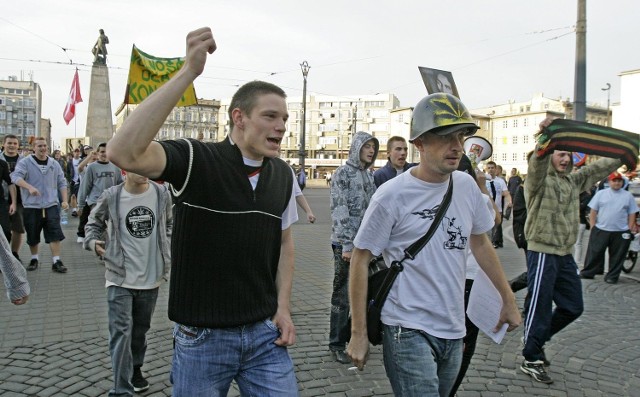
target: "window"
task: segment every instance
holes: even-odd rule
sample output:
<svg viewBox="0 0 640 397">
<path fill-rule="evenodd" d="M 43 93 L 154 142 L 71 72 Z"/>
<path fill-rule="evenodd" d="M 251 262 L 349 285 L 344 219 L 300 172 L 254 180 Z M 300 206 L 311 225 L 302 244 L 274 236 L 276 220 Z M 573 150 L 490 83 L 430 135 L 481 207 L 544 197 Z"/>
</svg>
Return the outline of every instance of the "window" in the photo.
<svg viewBox="0 0 640 397">
<path fill-rule="evenodd" d="M 190 112 L 186 112 L 185 115 L 185 121 L 190 122 L 192 121 L 192 113 Z"/>
<path fill-rule="evenodd" d="M 6 118 L 6 112 L 2 111 L 0 111 L 0 120 L 5 120 Z"/>
<path fill-rule="evenodd" d="M 384 107 L 385 102 L 383 101 L 366 101 L 365 103 L 365 107 Z"/>
<path fill-rule="evenodd" d="M 0 98 L 0 105 L 4 105 L 5 103 L 5 99 L 4 98 Z"/>
<path fill-rule="evenodd" d="M 503 162 L 507 161 L 507 155 L 506 153 L 502 153 L 502 160 Z"/>
<path fill-rule="evenodd" d="M 513 144 L 517 144 L 518 142 L 518 137 L 514 135 L 512 138 L 512 142 Z"/>
<path fill-rule="evenodd" d="M 522 158 L 522 160 L 526 161 L 527 159 L 527 152 L 524 152 Z"/>
<path fill-rule="evenodd" d="M 33 122 L 35 119 L 35 115 L 33 113 L 30 113 L 26 114 L 26 121 L 29 122 Z"/>
<path fill-rule="evenodd" d="M 403 116 L 405 115 L 401 113 L 398 116 L 398 122 L 402 123 L 404 118 Z"/>
<path fill-rule="evenodd" d="M 523 126 L 526 127 L 528 126 L 528 118 L 524 118 L 523 122 Z"/>
<path fill-rule="evenodd" d="M 179 121 L 181 120 L 181 116 L 179 112 L 175 112 L 177 113 L 174 113 L 174 119 L 175 121 Z"/>
<path fill-rule="evenodd" d="M 517 161 L 517 153 L 513 153 L 512 155 L 512 159 L 513 161 Z"/>
<path fill-rule="evenodd" d="M 5 126 L 1 125 L 0 126 L 0 134 L 5 134 Z"/>
<path fill-rule="evenodd" d="M 513 127 L 516 128 L 518 127 L 518 121 L 519 120 L 515 119 L 513 121 Z"/>
<path fill-rule="evenodd" d="M 502 126 L 504 129 L 508 128 L 508 122 L 507 120 L 503 120 L 502 125 Z"/>
<path fill-rule="evenodd" d="M 330 108 L 334 105 L 333 104 L 332 102 L 319 102 L 319 108 Z"/>
<path fill-rule="evenodd" d="M 529 142 L 529 137 L 528 135 L 524 135 L 523 138 L 523 142 L 524 144 L 528 144 Z"/>
</svg>

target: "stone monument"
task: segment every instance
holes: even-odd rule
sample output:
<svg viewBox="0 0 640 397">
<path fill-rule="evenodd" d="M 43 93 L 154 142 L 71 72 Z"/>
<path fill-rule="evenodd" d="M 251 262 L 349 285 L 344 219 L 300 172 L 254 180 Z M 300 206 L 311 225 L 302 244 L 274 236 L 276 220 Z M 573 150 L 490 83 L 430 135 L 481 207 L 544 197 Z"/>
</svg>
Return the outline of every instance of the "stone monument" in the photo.
<svg viewBox="0 0 640 397">
<path fill-rule="evenodd" d="M 104 29 L 99 29 L 100 34 L 92 49 L 92 53 L 94 57 L 91 74 L 90 94 L 89 99 L 86 129 L 84 134 L 89 138 L 91 146 L 95 147 L 98 143 L 108 141 L 113 135 L 113 128 L 108 69 L 106 64 L 107 52 L 106 46 L 109 42 L 108 38 L 104 33 Z"/>
</svg>

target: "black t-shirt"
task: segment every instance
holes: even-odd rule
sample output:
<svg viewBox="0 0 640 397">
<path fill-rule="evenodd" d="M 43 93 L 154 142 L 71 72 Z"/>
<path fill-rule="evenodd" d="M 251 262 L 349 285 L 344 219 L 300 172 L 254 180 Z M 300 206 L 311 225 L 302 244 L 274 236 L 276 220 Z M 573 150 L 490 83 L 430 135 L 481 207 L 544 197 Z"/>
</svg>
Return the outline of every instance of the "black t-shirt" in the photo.
<svg viewBox="0 0 640 397">
<path fill-rule="evenodd" d="M 10 174 L 14 171 L 19 158 L 19 155 L 12 156 L 8 156 L 5 152 L 4 157 L 6 162 L 8 166 L 8 170 Z M 22 200 L 21 199 L 21 195 L 18 187 L 16 186 L 18 190 L 17 195 L 17 200 L 18 204 L 21 204 Z M 11 205 L 11 200 L 9 196 L 8 201 Z"/>
</svg>

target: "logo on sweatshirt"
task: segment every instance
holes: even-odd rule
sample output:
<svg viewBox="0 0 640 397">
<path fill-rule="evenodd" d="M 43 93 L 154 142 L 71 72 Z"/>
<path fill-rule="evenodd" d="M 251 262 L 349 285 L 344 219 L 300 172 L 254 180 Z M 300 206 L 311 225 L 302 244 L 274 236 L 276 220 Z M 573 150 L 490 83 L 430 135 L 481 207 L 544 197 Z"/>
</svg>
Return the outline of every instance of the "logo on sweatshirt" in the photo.
<svg viewBox="0 0 640 397">
<path fill-rule="evenodd" d="M 148 207 L 142 206 L 137 206 L 127 213 L 125 220 L 126 227 L 132 237 L 139 238 L 146 238 L 150 236 L 153 231 L 153 228 L 155 224 L 155 217 L 153 212 Z"/>
</svg>

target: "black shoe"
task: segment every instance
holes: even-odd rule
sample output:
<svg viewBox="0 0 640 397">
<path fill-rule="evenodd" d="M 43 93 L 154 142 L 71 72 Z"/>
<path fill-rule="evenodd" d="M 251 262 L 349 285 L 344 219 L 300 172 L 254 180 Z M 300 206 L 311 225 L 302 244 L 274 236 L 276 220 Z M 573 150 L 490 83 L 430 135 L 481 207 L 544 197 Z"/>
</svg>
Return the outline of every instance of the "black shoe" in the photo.
<svg viewBox="0 0 640 397">
<path fill-rule="evenodd" d="M 539 360 L 531 362 L 524 360 L 520 367 L 521 371 L 533 377 L 537 381 L 542 383 L 549 384 L 553 383 L 553 381 L 548 375 L 545 368 L 542 360 Z"/>
<path fill-rule="evenodd" d="M 604 281 L 609 284 L 617 284 L 617 280 L 607 279 L 604 280 Z"/>
<path fill-rule="evenodd" d="M 140 367 L 134 367 L 134 371 L 131 382 L 132 382 L 134 390 L 137 393 L 142 392 L 147 390 L 151 387 L 150 386 L 149 382 L 146 380 L 142 374 L 141 369 Z"/>
<path fill-rule="evenodd" d="M 16 252 L 12 252 L 13 256 L 21 263 L 22 263 L 18 253 Z"/>
<path fill-rule="evenodd" d="M 351 360 L 343 350 L 339 350 L 333 352 L 335 356 L 336 361 L 344 364 L 351 363 Z"/>
<path fill-rule="evenodd" d="M 60 260 L 57 260 L 52 266 L 52 270 L 55 272 L 61 273 L 65 273 L 67 272 L 67 268 L 64 265 Z"/>
<path fill-rule="evenodd" d="M 499 245 L 495 243 L 493 245 L 494 250 L 495 249 L 499 248 Z"/>
<path fill-rule="evenodd" d="M 27 271 L 33 271 L 37 270 L 39 264 L 38 260 L 34 258 L 35 259 L 32 259 L 27 267 Z"/>
<path fill-rule="evenodd" d="M 581 272 L 579 276 L 580 276 L 581 279 L 594 279 L 594 276 L 590 276 L 586 275 L 585 274 Z"/>
</svg>

